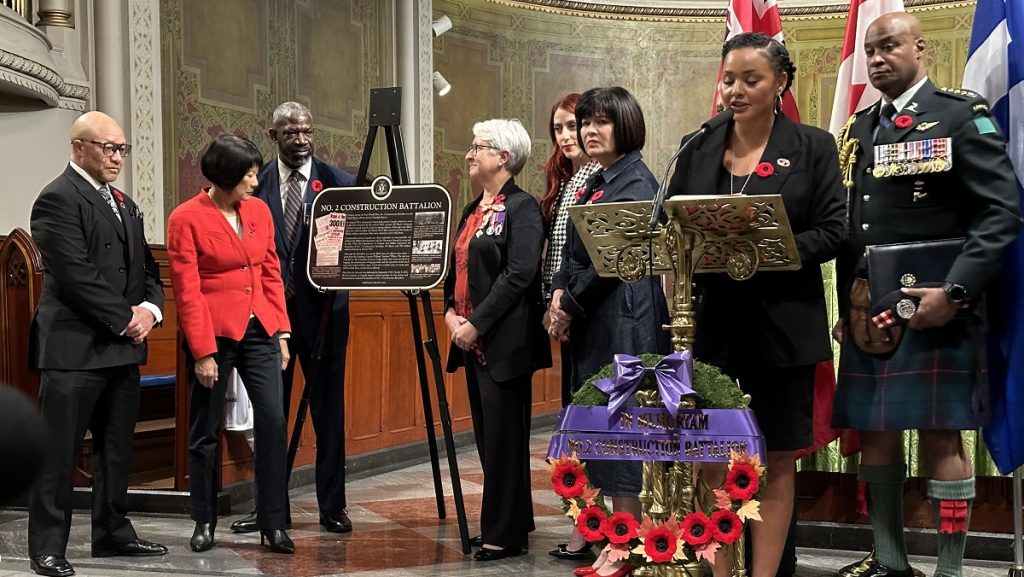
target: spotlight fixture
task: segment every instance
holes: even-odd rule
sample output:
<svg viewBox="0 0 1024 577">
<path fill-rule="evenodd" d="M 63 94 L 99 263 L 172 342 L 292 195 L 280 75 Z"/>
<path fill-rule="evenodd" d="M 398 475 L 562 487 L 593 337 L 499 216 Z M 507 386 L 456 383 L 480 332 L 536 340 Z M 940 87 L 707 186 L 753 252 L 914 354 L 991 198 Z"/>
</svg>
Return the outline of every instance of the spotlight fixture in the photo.
<svg viewBox="0 0 1024 577">
<path fill-rule="evenodd" d="M 442 15 L 441 17 L 433 21 L 431 25 L 434 37 L 438 37 L 453 27 L 451 19 L 446 15 Z"/>
<path fill-rule="evenodd" d="M 438 96 L 445 96 L 451 89 L 451 85 L 442 75 L 439 71 L 433 71 L 433 87 Z"/>
</svg>

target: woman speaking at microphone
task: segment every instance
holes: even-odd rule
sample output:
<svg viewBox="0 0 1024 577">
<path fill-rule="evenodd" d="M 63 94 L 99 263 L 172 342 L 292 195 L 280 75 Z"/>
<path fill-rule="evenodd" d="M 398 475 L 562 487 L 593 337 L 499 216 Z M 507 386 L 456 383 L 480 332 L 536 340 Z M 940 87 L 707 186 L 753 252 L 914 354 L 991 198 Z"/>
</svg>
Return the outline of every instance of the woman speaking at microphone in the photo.
<svg viewBox="0 0 1024 577">
<path fill-rule="evenodd" d="M 795 452 L 812 444 L 812 397 L 816 363 L 832 357 L 823 282 L 819 265 L 835 257 L 845 234 L 845 208 L 835 140 L 825 131 L 791 121 L 780 112 L 782 97 L 793 83 L 795 68 L 784 45 L 761 33 L 743 33 L 727 41 L 722 49 L 723 71 L 719 92 L 723 105 L 734 114 L 731 121 L 697 138 L 679 157 L 668 195 L 781 195 L 803 266 L 799 271 L 763 272 L 746 281 L 733 281 L 725 273 L 697 275 L 695 295 L 697 319 L 695 358 L 717 366 L 739 382 L 742 389 L 752 397 L 751 405 L 766 439 L 768 480 L 761 503 L 762 522 L 752 524 L 753 552 L 752 577 L 774 577 L 779 565 L 793 509 L 795 486 Z M 716 576 L 729 574 L 725 562 L 715 565 Z"/>
</svg>

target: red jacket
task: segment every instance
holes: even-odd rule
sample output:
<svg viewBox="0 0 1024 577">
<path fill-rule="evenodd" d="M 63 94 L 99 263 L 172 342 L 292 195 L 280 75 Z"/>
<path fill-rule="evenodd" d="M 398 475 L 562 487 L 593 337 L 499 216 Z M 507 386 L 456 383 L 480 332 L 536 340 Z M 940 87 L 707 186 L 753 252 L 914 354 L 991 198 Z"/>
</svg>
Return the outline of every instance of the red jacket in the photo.
<svg viewBox="0 0 1024 577">
<path fill-rule="evenodd" d="M 168 251 L 171 279 L 177 307 L 178 323 L 184 333 L 192 354 L 198 359 L 217 352 L 216 336 L 241 341 L 249 321 L 250 314 L 254 314 L 268 334 L 290 331 L 278 256 L 275 249 L 273 220 L 268 206 L 258 199 L 250 198 L 239 203 L 238 212 L 242 229 L 241 238 L 203 189 L 198 195 L 178 206 L 168 220 Z"/>
</svg>

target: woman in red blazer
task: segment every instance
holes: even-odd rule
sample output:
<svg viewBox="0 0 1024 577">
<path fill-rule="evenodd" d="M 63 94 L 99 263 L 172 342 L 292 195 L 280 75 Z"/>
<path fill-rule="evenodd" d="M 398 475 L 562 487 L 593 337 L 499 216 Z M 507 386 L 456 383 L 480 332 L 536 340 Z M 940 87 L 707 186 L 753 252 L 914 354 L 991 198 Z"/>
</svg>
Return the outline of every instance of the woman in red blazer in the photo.
<svg viewBox="0 0 1024 577">
<path fill-rule="evenodd" d="M 191 389 L 189 462 L 192 519 L 197 523 L 189 545 L 196 553 L 212 548 L 216 519 L 215 498 L 219 487 L 218 448 L 227 381 L 233 368 L 238 370 L 251 400 L 255 415 L 255 474 L 261 542 L 268 538 L 271 551 L 292 554 L 295 547 L 285 531 L 287 510 L 286 423 L 283 409 L 281 371 L 288 363 L 287 333 L 290 329 L 275 244 L 272 216 L 266 203 L 250 199 L 263 158 L 253 142 L 233 135 L 221 135 L 208 146 L 201 159 L 202 174 L 213 184 L 174 210 L 168 222 L 168 251 L 172 284 L 178 309 L 178 321 L 187 341 L 186 358 Z"/>
</svg>

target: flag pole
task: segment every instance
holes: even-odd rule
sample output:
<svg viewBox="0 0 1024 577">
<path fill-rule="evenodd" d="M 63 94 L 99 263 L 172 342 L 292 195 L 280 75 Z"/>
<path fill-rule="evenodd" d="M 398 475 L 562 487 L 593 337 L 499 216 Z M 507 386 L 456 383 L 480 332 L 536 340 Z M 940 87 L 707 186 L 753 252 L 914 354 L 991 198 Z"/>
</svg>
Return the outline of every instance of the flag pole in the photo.
<svg viewBox="0 0 1024 577">
<path fill-rule="evenodd" d="M 1009 570 L 1008 577 L 1024 577 L 1024 542 L 1022 542 L 1022 474 L 1021 476 L 1022 467 L 1014 471 L 1012 478 L 1013 486 L 1014 541 L 1014 564 Z"/>
</svg>

